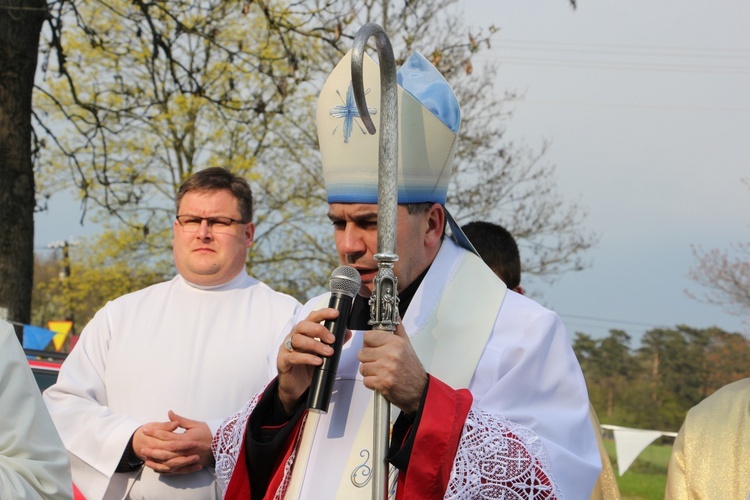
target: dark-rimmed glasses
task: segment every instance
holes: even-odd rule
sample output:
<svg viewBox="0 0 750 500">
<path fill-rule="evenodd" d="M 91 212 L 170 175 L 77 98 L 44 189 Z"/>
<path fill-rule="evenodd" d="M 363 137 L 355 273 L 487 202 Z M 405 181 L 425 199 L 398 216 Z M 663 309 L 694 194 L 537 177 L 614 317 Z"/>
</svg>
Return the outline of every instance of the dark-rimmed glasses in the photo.
<svg viewBox="0 0 750 500">
<path fill-rule="evenodd" d="M 247 222 L 227 217 L 203 217 L 191 215 L 177 215 L 176 219 L 185 233 L 197 233 L 203 222 L 205 220 L 209 229 L 214 233 L 230 234 L 234 234 L 235 230 L 232 226 L 235 224 L 244 224 Z"/>
</svg>

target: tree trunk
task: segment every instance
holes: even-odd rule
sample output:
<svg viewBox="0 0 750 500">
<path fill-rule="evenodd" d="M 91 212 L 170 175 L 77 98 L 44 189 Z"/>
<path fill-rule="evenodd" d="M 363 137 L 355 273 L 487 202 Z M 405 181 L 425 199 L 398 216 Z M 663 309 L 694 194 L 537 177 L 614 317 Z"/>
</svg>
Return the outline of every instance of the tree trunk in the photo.
<svg viewBox="0 0 750 500">
<path fill-rule="evenodd" d="M 0 240 L 0 317 L 6 313 L 9 320 L 26 323 L 30 320 L 33 273 L 33 257 L 35 190 L 32 154 L 31 104 L 41 27 L 48 13 L 46 0 L 0 0 L 0 226 L 3 234 Z"/>
<path fill-rule="evenodd" d="M 659 405 L 659 392 L 660 384 L 659 361 L 659 354 L 658 350 L 654 350 L 652 362 L 652 385 L 653 383 L 652 394 L 653 410 L 658 413 Z"/>
</svg>

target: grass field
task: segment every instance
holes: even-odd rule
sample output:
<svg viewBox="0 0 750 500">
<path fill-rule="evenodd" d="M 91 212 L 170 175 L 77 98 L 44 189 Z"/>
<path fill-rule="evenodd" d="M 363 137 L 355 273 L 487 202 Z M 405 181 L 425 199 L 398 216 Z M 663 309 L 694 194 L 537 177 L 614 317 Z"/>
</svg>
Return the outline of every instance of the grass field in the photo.
<svg viewBox="0 0 750 500">
<path fill-rule="evenodd" d="M 646 448 L 630 466 L 623 476 L 617 476 L 618 485 L 623 500 L 663 500 L 666 484 L 667 472 L 672 445 L 652 444 Z M 615 445 L 613 440 L 605 440 L 604 443 L 611 460 L 616 476 L 617 474 L 617 462 L 615 456 Z"/>
</svg>

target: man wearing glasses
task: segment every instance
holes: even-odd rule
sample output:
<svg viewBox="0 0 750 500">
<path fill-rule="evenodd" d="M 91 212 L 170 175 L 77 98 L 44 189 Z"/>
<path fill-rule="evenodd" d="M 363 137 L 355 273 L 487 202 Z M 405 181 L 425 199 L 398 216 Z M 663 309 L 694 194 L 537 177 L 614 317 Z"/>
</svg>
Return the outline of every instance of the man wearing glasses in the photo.
<svg viewBox="0 0 750 500">
<path fill-rule="evenodd" d="M 173 257 L 178 274 L 173 279 L 121 297 L 106 304 L 83 330 L 80 340 L 63 365 L 57 383 L 45 392 L 44 398 L 71 459 L 73 481 L 86 498 L 198 498 L 202 499 L 221 498 L 215 479 L 211 440 L 221 421 L 262 388 L 268 379 L 267 355 L 277 335 L 300 306 L 294 298 L 274 291 L 245 272 L 247 249 L 252 245 L 255 227 L 252 221 L 252 193 L 246 181 L 223 168 L 210 168 L 194 174 L 180 188 L 176 197 L 177 213 L 173 229 Z"/>
</svg>

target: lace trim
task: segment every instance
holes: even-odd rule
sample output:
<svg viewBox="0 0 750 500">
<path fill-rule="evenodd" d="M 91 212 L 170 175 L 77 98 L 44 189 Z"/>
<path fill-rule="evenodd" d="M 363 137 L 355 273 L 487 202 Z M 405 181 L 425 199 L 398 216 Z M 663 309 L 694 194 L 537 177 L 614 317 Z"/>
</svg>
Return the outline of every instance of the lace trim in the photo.
<svg viewBox="0 0 750 500">
<path fill-rule="evenodd" d="M 496 415 L 490 414 L 472 406 L 466 420 L 454 463 L 445 497 L 447 499 L 486 498 L 539 499 L 562 499 L 562 494 L 550 473 L 549 461 L 544 451 L 540 438 L 531 430 Z"/>
<path fill-rule="evenodd" d="M 473 406 L 467 417 L 454 462 L 445 498 L 450 499 L 483 498 L 506 498 L 563 499 L 562 495 L 550 472 L 549 461 L 543 449 L 541 440 L 533 431 L 503 418 L 483 411 Z M 262 391 L 246 404 L 244 408 L 223 422 L 212 441 L 212 448 L 216 461 L 216 476 L 224 496 L 236 465 L 249 417 L 262 395 Z M 291 478 L 291 472 L 297 451 L 296 446 L 284 466 L 284 477 L 273 498 L 282 500 Z M 303 421 L 297 443 L 304 425 Z"/>
<path fill-rule="evenodd" d="M 216 462 L 215 466 L 216 476 L 222 492 L 222 498 L 226 494 L 239 454 L 245 436 L 247 424 L 251 415 L 265 391 L 265 388 L 246 404 L 244 408 L 225 420 L 220 426 L 212 441 L 212 449 Z M 274 496 L 274 500 L 282 500 L 291 479 L 291 472 L 297 452 L 297 446 L 284 464 L 284 475 L 280 485 Z M 295 442 L 299 443 L 301 435 L 307 416 L 305 415 Z"/>
<path fill-rule="evenodd" d="M 216 462 L 215 467 L 216 477 L 222 491 L 222 497 L 226 492 L 233 472 L 235 468 L 244 437 L 247 424 L 250 415 L 257 405 L 263 392 L 261 392 L 248 402 L 243 409 L 226 419 L 221 425 L 212 440 L 212 449 Z"/>
</svg>

